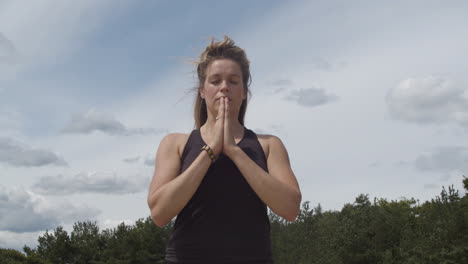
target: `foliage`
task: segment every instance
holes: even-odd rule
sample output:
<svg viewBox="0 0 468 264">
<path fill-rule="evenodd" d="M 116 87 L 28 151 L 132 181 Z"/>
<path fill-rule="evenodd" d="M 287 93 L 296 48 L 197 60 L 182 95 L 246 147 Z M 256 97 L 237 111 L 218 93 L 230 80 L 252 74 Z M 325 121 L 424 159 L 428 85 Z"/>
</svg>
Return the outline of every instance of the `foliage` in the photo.
<svg viewBox="0 0 468 264">
<path fill-rule="evenodd" d="M 334 264 L 386 264 L 401 263 L 405 264 L 422 263 L 436 264 L 468 263 L 468 178 L 464 177 L 463 182 L 466 193 L 462 196 L 451 186 L 447 189 L 443 187 L 440 195 L 422 204 L 417 200 L 405 198 L 398 200 L 375 199 L 371 201 L 368 195 L 362 194 L 357 197 L 354 202 L 345 204 L 340 211 L 323 211 L 320 204 L 311 209 L 309 201 L 303 203 L 298 218 L 293 222 L 288 222 L 270 211 L 271 234 L 274 259 L 276 264 L 313 264 L 317 263 Z M 160 229 L 148 218 L 138 220 L 133 226 L 122 223 L 115 228 L 100 231 L 96 222 L 76 222 L 70 235 L 60 226 L 38 238 L 39 245 L 34 249 L 24 246 L 23 253 L 10 249 L 0 249 L 0 264 L 30 263 L 35 264 L 70 263 L 92 263 L 96 264 L 119 263 L 131 264 L 135 263 L 164 263 L 165 247 L 174 222 Z"/>
</svg>

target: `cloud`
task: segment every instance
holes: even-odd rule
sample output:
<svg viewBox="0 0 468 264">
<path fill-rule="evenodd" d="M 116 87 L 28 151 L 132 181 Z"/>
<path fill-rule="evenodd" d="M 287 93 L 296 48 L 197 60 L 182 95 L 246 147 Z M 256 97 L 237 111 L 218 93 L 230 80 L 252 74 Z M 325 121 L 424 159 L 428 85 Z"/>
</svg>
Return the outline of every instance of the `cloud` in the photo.
<svg viewBox="0 0 468 264">
<path fill-rule="evenodd" d="M 112 116 L 108 114 L 104 113 L 91 109 L 85 113 L 79 114 L 74 114 L 69 124 L 63 129 L 62 133 L 68 133 L 87 134 L 91 133 L 95 131 L 99 131 L 111 135 L 126 135 L 124 136 L 133 135 L 159 134 L 161 133 L 167 132 L 166 129 L 140 128 L 129 129 L 123 124 Z"/>
<path fill-rule="evenodd" d="M 293 84 L 292 80 L 286 79 L 279 79 L 277 80 L 276 80 L 269 82 L 269 85 L 276 86 L 291 86 Z"/>
<path fill-rule="evenodd" d="M 129 163 L 134 163 L 139 161 L 140 159 L 140 157 L 138 156 L 136 157 L 131 157 L 123 159 L 124 162 Z"/>
<path fill-rule="evenodd" d="M 26 167 L 36 167 L 43 166 L 51 164 L 59 166 L 68 166 L 67 162 L 63 158 L 59 157 L 51 151 L 43 149 L 34 149 L 23 145 L 15 141 L 10 138 L 0 138 L 0 162 L 4 162 L 13 166 Z"/>
<path fill-rule="evenodd" d="M 394 166 L 404 167 L 408 168 L 412 166 L 412 162 L 400 160 L 401 161 L 394 162 Z"/>
<path fill-rule="evenodd" d="M 293 85 L 293 81 L 289 79 L 276 79 L 278 80 L 267 81 L 267 86 L 271 86 L 272 88 L 265 91 L 268 94 L 272 94 L 272 95 L 284 93 L 288 91 L 289 87 L 290 87 Z"/>
<path fill-rule="evenodd" d="M 306 89 L 290 90 L 288 95 L 285 96 L 284 99 L 297 102 L 300 105 L 307 107 L 313 107 L 328 103 L 337 100 L 337 96 L 330 94 L 326 94 L 324 89 L 309 88 L 311 89 Z"/>
<path fill-rule="evenodd" d="M 440 180 L 445 182 L 449 180 L 450 180 L 450 179 L 452 175 L 448 174 L 445 174 L 440 176 Z"/>
<path fill-rule="evenodd" d="M 416 158 L 413 163 L 416 168 L 422 171 L 435 171 L 439 172 L 462 171 L 468 171 L 468 148 L 464 147 L 449 146 L 447 147 L 438 147 L 433 151 L 429 153 L 423 154 Z"/>
<path fill-rule="evenodd" d="M 76 205 L 66 201 L 61 201 L 60 203 L 54 202 L 34 193 L 21 188 L 7 188 L 0 185 L 0 231 L 7 231 L 20 233 L 27 232 L 32 232 L 55 228 L 58 224 L 76 221 L 79 219 L 86 219 L 93 218 L 101 212 L 97 209 L 82 205 Z"/>
<path fill-rule="evenodd" d="M 391 116 L 397 119 L 411 122 L 422 123 L 441 123 L 454 122 L 464 126 L 468 126 L 468 89 L 463 90 L 457 87 L 450 81 L 440 77 L 430 76 L 423 78 L 410 78 L 403 80 L 396 86 L 388 91 L 386 100 Z"/>
<path fill-rule="evenodd" d="M 283 125 L 273 124 L 266 127 L 260 128 L 253 128 L 252 130 L 257 134 L 276 135 L 287 135 L 286 130 Z"/>
<path fill-rule="evenodd" d="M 424 188 L 427 189 L 438 189 L 440 185 L 436 184 L 424 184 Z"/>
<path fill-rule="evenodd" d="M 21 121 L 22 117 L 19 111 L 18 111 L 14 109 L 3 106 L 0 106 L 0 137 L 5 136 L 10 136 L 13 134 L 18 134 L 22 126 L 21 125 Z"/>
<path fill-rule="evenodd" d="M 98 1 L 91 1 L 87 0 L 81 1 L 65 2 L 50 0 L 42 0 L 44 1 L 26 3 L 19 1 L 7 1 L 8 3 L 1 6 L 0 24 L 2 25 L 2 33 L 14 42 L 17 49 L 21 51 L 22 56 L 28 64 L 33 63 L 40 67 L 52 61 L 56 61 L 62 58 L 82 45 L 93 33 L 97 32 L 108 18 L 120 10 L 126 8 L 127 4 L 124 3 L 116 5 L 113 1 L 108 0 Z"/>
<path fill-rule="evenodd" d="M 6 64 L 10 64 L 15 62 L 17 53 L 15 48 L 12 42 L 8 39 L 0 32 L 0 64 L 4 63 Z"/>
<path fill-rule="evenodd" d="M 41 194 L 56 195 L 65 195 L 77 193 L 91 193 L 114 194 L 124 194 L 141 192 L 145 190 L 149 184 L 149 179 L 146 177 L 138 176 L 118 177 L 115 173 L 95 172 L 88 173 L 80 173 L 71 177 L 66 177 L 62 175 L 41 177 L 38 182 L 33 185 L 33 190 Z"/>
<path fill-rule="evenodd" d="M 145 157 L 144 164 L 147 166 L 154 167 L 155 165 L 155 157 L 150 155 L 148 155 Z"/>
<path fill-rule="evenodd" d="M 315 68 L 321 70 L 330 71 L 336 67 L 331 65 L 333 64 L 322 58 L 318 57 L 314 57 L 316 58 L 312 58 L 312 61 L 311 59 L 310 64 Z"/>
<path fill-rule="evenodd" d="M 19 233 L 7 231 L 0 231 L 0 248 L 8 248 L 17 250 L 21 252 L 22 251 L 24 246 L 26 245 L 30 247 L 31 248 L 33 248 L 37 247 L 38 241 L 37 241 L 39 236 L 43 234 L 43 232 L 42 231 L 32 232 L 25 232 Z"/>
<path fill-rule="evenodd" d="M 262 128 L 253 128 L 252 130 L 257 134 L 268 134 L 268 131 Z"/>
<path fill-rule="evenodd" d="M 70 123 L 64 128 L 63 132 L 68 133 L 81 133 L 88 134 L 95 131 L 99 131 L 110 134 L 124 134 L 127 130 L 124 125 L 111 116 L 106 114 L 97 112 L 94 110 L 89 110 L 88 112 L 81 114 L 77 114 L 73 115 Z"/>
</svg>

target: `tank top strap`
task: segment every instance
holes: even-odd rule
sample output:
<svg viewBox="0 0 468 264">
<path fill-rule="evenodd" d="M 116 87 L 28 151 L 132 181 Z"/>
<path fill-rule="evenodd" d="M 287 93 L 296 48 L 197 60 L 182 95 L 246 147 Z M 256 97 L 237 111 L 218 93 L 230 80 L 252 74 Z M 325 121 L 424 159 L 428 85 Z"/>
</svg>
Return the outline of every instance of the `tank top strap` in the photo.
<svg viewBox="0 0 468 264">
<path fill-rule="evenodd" d="M 192 152 L 193 149 L 199 146 L 203 146 L 203 143 L 201 139 L 200 133 L 198 129 L 194 129 L 190 134 L 188 139 L 183 149 L 183 151 L 180 160 L 182 161 L 186 160 L 188 155 Z"/>
<path fill-rule="evenodd" d="M 247 155 L 254 161 L 263 169 L 268 173 L 268 169 L 266 156 L 255 132 L 247 128 L 245 130 L 245 134 L 243 138 L 238 144 L 238 146 L 242 148 Z"/>
</svg>

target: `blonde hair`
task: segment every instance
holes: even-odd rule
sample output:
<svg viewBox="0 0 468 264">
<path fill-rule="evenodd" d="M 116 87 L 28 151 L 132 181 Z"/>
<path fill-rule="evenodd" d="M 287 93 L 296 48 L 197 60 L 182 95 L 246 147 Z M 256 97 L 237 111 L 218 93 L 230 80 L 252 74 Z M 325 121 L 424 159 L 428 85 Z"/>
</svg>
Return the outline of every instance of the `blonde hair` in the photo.
<svg viewBox="0 0 468 264">
<path fill-rule="evenodd" d="M 197 88 L 197 94 L 195 100 L 194 108 L 195 128 L 199 129 L 207 120 L 207 109 L 205 100 L 202 99 L 200 95 L 200 89 L 203 85 L 205 81 L 207 68 L 214 61 L 220 59 L 229 59 L 238 63 L 241 69 L 244 89 L 246 90 L 247 96 L 242 102 L 239 113 L 238 119 L 241 124 L 244 125 L 244 118 L 247 107 L 247 103 L 250 93 L 249 87 L 251 82 L 251 78 L 249 65 L 250 63 L 244 50 L 237 46 L 231 38 L 225 35 L 223 41 L 216 41 L 212 37 L 210 43 L 201 54 L 199 61 L 196 62 L 197 66 L 197 74 L 199 82 Z"/>
</svg>

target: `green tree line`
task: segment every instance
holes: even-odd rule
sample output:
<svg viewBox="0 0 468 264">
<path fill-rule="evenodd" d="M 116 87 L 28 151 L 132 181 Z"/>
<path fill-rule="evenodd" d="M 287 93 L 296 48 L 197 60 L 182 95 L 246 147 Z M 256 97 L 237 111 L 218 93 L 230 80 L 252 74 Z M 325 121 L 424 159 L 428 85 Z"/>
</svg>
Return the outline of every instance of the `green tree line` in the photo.
<svg viewBox="0 0 468 264">
<path fill-rule="evenodd" d="M 371 201 L 368 195 L 361 194 L 351 203 L 346 203 L 340 211 L 323 211 L 320 204 L 311 209 L 309 202 L 304 202 L 296 222 L 288 222 L 271 212 L 269 214 L 271 225 L 271 235 L 275 264 L 312 264 L 316 263 L 345 264 L 379 264 L 402 263 L 406 264 L 421 263 L 437 264 L 468 263 L 468 178 L 464 177 L 463 181 L 465 192 L 462 196 L 452 185 L 447 189 L 443 187 L 440 195 L 421 204 L 414 199 L 387 200 L 382 198 Z M 65 263 L 116 264 L 165 263 L 164 258 L 166 243 L 174 223 L 172 222 L 162 228 L 155 226 L 150 217 L 138 220 L 133 226 L 122 223 L 114 228 L 100 231 L 97 223 L 89 221 L 75 223 L 70 234 L 60 226 L 39 236 L 37 248 L 24 247 L 22 252 L 11 249 L 0 249 L 0 264 L 30 263 L 35 264 L 61 264 Z"/>
</svg>

